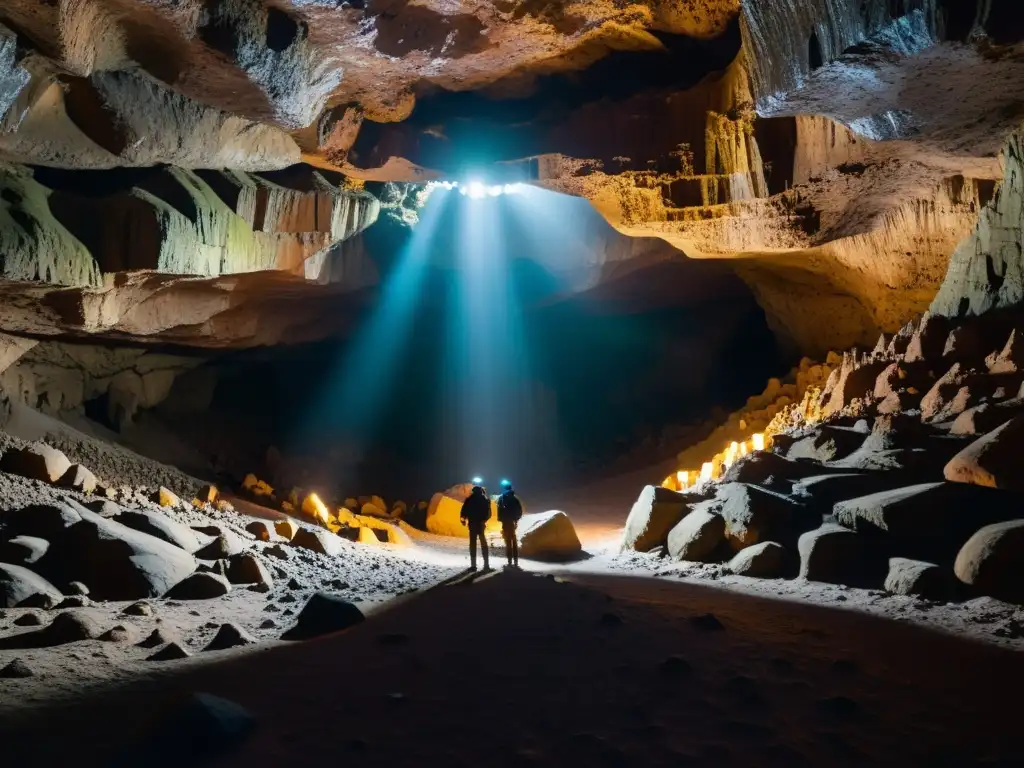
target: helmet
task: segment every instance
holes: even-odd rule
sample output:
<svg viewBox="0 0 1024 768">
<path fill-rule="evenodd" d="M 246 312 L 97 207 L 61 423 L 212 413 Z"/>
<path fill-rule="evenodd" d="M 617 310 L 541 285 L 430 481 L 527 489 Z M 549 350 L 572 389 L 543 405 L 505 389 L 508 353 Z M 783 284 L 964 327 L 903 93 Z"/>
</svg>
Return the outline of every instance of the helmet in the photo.
<svg viewBox="0 0 1024 768">
<path fill-rule="evenodd" d="M 500 484 L 503 491 L 511 491 L 513 490 L 511 482 L 508 479 L 502 480 Z"/>
</svg>

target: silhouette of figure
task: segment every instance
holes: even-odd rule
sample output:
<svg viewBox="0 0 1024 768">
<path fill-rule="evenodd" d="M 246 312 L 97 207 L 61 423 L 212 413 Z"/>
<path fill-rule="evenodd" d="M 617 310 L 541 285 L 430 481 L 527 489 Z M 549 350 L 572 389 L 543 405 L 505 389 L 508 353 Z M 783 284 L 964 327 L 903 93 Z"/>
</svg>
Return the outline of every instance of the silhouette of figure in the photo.
<svg viewBox="0 0 1024 768">
<path fill-rule="evenodd" d="M 485 536 L 485 525 L 491 514 L 491 505 L 484 489 L 480 486 L 474 486 L 470 495 L 463 504 L 461 515 L 461 520 L 469 529 L 469 537 L 471 566 L 470 570 L 477 571 L 476 558 L 477 540 L 479 539 L 482 554 L 484 571 L 489 570 L 489 557 L 488 548 Z"/>
<path fill-rule="evenodd" d="M 498 509 L 498 519 L 502 525 L 502 534 L 504 539 L 508 564 L 517 567 L 519 559 L 517 525 L 522 516 L 522 506 L 511 485 L 506 486 L 497 503 Z"/>
</svg>

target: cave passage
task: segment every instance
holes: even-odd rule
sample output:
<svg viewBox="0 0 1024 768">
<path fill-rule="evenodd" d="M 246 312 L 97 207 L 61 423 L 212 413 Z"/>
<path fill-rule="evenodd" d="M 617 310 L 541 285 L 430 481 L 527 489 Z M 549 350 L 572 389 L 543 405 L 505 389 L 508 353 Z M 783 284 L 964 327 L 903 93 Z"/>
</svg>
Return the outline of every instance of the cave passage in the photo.
<svg viewBox="0 0 1024 768">
<path fill-rule="evenodd" d="M 338 484 L 379 482 L 390 490 L 403 477 L 420 493 L 444 480 L 512 475 L 536 485 L 559 482 L 572 473 L 610 461 L 667 425 L 699 421 L 711 407 L 735 405 L 787 366 L 749 289 L 722 262 L 692 261 L 659 241 L 626 238 L 613 231 L 586 201 L 531 188 L 522 194 L 475 200 L 438 187 L 411 231 L 386 217 L 363 236 L 385 279 L 353 334 L 344 342 L 326 342 L 278 351 L 240 354 L 230 367 L 241 387 L 224 380 L 217 408 L 259 415 L 276 445 L 289 454 L 314 455 L 340 443 L 356 463 L 340 470 Z M 297 399 L 289 395 L 299 370 L 312 395 Z"/>
</svg>

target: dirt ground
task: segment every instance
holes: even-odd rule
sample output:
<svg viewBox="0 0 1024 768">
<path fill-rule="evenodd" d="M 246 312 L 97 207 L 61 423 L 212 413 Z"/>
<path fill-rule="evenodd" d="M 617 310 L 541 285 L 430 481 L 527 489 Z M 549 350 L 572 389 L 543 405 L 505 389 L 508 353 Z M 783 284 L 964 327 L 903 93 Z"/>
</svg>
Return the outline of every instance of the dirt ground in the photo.
<svg viewBox="0 0 1024 768">
<path fill-rule="evenodd" d="M 1024 755 L 1016 730 L 1020 710 L 1014 703 L 1024 681 L 1024 655 L 869 616 L 662 580 L 592 575 L 556 577 L 510 571 L 440 587 L 419 598 L 405 600 L 350 631 L 299 644 L 283 644 L 253 652 L 208 654 L 208 659 L 165 663 L 158 673 L 38 711 L 31 718 L 9 717 L 0 728 L 6 765 L 119 765 L 117 755 L 133 747 L 160 765 L 166 734 L 151 730 L 190 693 L 203 692 L 239 703 L 256 721 L 250 738 L 205 764 L 226 766 L 335 764 L 377 766 L 682 765 L 1017 765 Z M 204 733 L 182 733 L 175 737 L 200 741 Z"/>
<path fill-rule="evenodd" d="M 158 628 L 193 654 L 182 661 L 146 661 L 152 649 L 95 639 L 41 649 L 0 649 L 0 668 L 18 657 L 36 673 L 24 679 L 0 679 L 0 740 L 4 765 L 302 765 L 325 760 L 355 765 L 594 765 L 1024 765 L 1024 752 L 1016 733 L 1024 663 L 1024 609 L 987 598 L 949 605 L 802 580 L 757 580 L 725 575 L 717 566 L 675 563 L 649 555 L 619 553 L 617 544 L 628 508 L 652 472 L 640 472 L 542 498 L 524 497 L 530 511 L 561 508 L 573 518 L 588 556 L 567 566 L 525 562 L 523 568 L 467 577 L 465 542 L 419 533 L 405 550 L 352 544 L 340 558 L 309 554 L 284 563 L 269 594 L 236 588 L 223 598 L 199 601 L 151 600 L 153 616 L 124 616 L 124 603 L 100 603 L 84 609 L 103 630 L 128 624 L 139 639 Z M 358 604 L 369 620 L 350 631 L 298 644 L 277 639 L 316 590 L 338 594 Z M 255 731 L 240 745 L 202 721 L 168 727 L 170 714 L 192 693 L 212 694 L 242 705 L 255 720 Z M 4 509 L 48 499 L 57 490 L 0 473 Z M 202 650 L 225 621 L 251 633 L 258 643 L 229 651 Z M 14 622 L 33 608 L 0 610 L 0 640 L 31 630 Z M 110 466 L 129 466 L 132 477 L 147 473 L 146 460 L 120 449 Z M 276 513 L 239 502 L 235 527 Z M 504 553 L 494 550 L 491 565 L 501 566 Z"/>
</svg>

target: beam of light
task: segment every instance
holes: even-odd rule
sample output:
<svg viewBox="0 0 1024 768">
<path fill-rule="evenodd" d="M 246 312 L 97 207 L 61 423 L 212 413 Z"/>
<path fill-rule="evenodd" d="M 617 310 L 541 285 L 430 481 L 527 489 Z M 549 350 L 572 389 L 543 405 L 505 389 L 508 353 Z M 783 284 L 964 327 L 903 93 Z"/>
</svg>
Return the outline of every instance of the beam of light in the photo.
<svg viewBox="0 0 1024 768">
<path fill-rule="evenodd" d="M 309 411 L 320 423 L 310 427 L 317 428 L 327 423 L 344 435 L 358 439 L 365 438 L 375 422 L 397 376 L 402 352 L 413 332 L 413 317 L 421 298 L 421 290 L 428 267 L 434 235 L 450 196 L 444 191 L 434 190 L 437 199 L 423 209 L 419 222 L 386 278 L 368 321 L 360 329 L 330 376 L 323 380 L 319 406 Z"/>
</svg>

